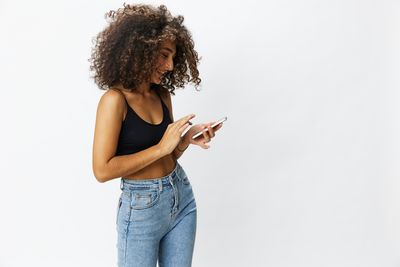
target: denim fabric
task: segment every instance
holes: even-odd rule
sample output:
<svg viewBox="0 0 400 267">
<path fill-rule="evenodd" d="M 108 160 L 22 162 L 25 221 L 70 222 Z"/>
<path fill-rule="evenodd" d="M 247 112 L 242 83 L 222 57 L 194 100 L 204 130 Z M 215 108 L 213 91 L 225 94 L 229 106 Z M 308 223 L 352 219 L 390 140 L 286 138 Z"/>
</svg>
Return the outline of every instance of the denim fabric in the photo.
<svg viewBox="0 0 400 267">
<path fill-rule="evenodd" d="M 117 245 L 118 251 L 118 267 L 156 267 L 157 261 L 160 267 L 187 267 L 191 266 L 195 240 L 197 211 L 195 200 L 190 182 L 182 167 L 177 163 L 175 169 L 168 175 L 157 179 L 137 180 L 121 179 L 121 193 L 118 204 L 116 226 L 118 235 Z"/>
</svg>

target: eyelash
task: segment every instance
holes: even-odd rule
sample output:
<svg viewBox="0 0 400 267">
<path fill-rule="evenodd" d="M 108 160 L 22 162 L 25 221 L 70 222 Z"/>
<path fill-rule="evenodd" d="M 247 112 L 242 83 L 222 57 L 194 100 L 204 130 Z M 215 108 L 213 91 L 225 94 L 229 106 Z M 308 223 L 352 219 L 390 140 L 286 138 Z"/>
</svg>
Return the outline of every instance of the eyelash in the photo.
<svg viewBox="0 0 400 267">
<path fill-rule="evenodd" d="M 162 54 L 160 54 L 164 57 L 162 58 L 168 58 L 168 55 Z M 175 60 L 175 57 L 173 57 L 173 60 Z"/>
</svg>

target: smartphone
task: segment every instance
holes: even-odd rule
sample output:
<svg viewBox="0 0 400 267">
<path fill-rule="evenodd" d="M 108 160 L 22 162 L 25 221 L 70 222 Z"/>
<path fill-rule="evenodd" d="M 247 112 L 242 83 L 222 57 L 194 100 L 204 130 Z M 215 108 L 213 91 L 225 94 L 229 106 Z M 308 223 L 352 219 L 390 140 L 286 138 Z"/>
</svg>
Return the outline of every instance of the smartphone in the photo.
<svg viewBox="0 0 400 267">
<path fill-rule="evenodd" d="M 224 117 L 220 119 L 211 125 L 211 128 L 213 128 L 217 126 L 223 122 L 227 120 L 227 117 Z M 207 131 L 207 128 L 199 132 L 194 135 L 193 135 L 192 139 L 195 139 L 203 134 L 203 132 Z"/>
</svg>

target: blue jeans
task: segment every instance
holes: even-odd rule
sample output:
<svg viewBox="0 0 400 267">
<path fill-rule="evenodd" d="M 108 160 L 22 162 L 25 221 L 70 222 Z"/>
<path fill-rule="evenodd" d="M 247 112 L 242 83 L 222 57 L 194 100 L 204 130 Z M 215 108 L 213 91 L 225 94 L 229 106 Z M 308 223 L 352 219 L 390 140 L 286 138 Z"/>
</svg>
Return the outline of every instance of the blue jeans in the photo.
<svg viewBox="0 0 400 267">
<path fill-rule="evenodd" d="M 175 169 L 168 175 L 157 179 L 137 180 L 121 179 L 121 194 L 119 200 L 117 214 L 117 225 L 118 239 L 117 243 L 118 253 L 118 267 L 156 267 L 158 258 L 160 267 L 187 267 L 191 266 L 195 240 L 197 211 L 195 200 L 190 182 L 183 168 L 177 163 Z"/>
</svg>

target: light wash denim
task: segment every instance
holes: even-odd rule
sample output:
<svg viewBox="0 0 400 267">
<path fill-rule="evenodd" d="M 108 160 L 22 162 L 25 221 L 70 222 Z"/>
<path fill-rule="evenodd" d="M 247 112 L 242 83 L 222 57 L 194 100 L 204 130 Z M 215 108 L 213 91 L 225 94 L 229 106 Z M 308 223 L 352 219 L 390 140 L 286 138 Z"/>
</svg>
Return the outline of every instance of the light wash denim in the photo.
<svg viewBox="0 0 400 267">
<path fill-rule="evenodd" d="M 118 238 L 117 242 L 119 267 L 156 267 L 157 261 L 160 267 L 187 267 L 191 266 L 195 240 L 197 215 L 196 204 L 190 182 L 183 168 L 177 163 L 175 168 L 169 175 L 155 179 L 137 180 L 121 179 L 121 193 L 118 204 L 117 215 L 117 228 Z"/>
</svg>

